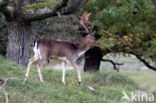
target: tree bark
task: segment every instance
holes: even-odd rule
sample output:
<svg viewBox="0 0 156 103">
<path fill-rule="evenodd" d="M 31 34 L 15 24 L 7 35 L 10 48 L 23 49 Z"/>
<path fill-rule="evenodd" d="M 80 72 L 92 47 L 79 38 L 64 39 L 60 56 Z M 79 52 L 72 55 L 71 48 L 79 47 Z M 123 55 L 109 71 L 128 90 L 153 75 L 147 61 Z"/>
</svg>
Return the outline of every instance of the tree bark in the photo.
<svg viewBox="0 0 156 103">
<path fill-rule="evenodd" d="M 30 23 L 26 23 L 22 22 L 22 23 L 18 21 L 10 21 L 12 22 L 8 22 L 8 32 L 9 30 L 8 43 L 7 54 L 8 58 L 9 58 L 14 61 L 18 64 L 23 65 L 21 66 L 26 66 L 28 62 L 29 56 L 29 45 L 31 37 L 32 32 L 31 29 L 31 25 Z"/>
<path fill-rule="evenodd" d="M 100 64 L 103 56 L 102 51 L 100 48 L 96 47 L 95 48 L 89 49 L 85 54 L 85 60 L 84 71 L 87 72 L 94 72 L 99 71 L 100 67 Z"/>
</svg>

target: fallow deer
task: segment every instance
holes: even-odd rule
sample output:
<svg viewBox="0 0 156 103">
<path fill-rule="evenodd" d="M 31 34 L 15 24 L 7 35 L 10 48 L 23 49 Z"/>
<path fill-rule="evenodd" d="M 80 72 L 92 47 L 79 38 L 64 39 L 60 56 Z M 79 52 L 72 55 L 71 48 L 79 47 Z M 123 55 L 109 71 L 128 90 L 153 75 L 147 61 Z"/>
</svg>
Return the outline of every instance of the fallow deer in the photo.
<svg viewBox="0 0 156 103">
<path fill-rule="evenodd" d="M 34 50 L 34 55 L 29 61 L 26 74 L 25 75 L 26 77 L 24 81 L 25 83 L 29 75 L 30 68 L 33 63 L 37 61 L 39 61 L 37 65 L 37 68 L 40 81 L 43 82 L 43 78 L 41 72 L 41 66 L 42 68 L 44 64 L 46 64 L 49 59 L 59 59 L 63 61 L 62 64 L 62 83 L 65 84 L 65 74 L 66 70 L 65 65 L 67 63 L 71 64 L 77 72 L 78 80 L 79 83 L 81 83 L 81 79 L 80 70 L 76 62 L 76 60 L 90 48 L 96 46 L 100 45 L 99 44 L 96 40 L 94 36 L 95 32 L 91 33 L 90 33 L 84 38 L 83 38 L 81 42 L 77 44 L 71 42 L 57 41 L 52 40 L 48 39 L 40 39 L 35 42 L 34 45 L 33 52 Z"/>
</svg>

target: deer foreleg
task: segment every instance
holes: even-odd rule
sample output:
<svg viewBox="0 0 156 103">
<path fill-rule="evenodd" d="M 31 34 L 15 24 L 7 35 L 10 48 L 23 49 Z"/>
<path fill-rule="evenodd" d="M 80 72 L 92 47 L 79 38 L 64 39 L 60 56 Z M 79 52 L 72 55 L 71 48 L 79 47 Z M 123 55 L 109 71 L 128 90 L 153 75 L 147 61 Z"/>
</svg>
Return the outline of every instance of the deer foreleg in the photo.
<svg viewBox="0 0 156 103">
<path fill-rule="evenodd" d="M 66 71 L 65 62 L 63 60 L 62 65 L 62 82 L 65 86 L 65 79 Z"/>
<path fill-rule="evenodd" d="M 81 84 L 81 76 L 79 67 L 75 62 L 71 62 L 72 67 L 73 66 L 77 73 L 78 79 L 79 84 Z"/>
<path fill-rule="evenodd" d="M 81 84 L 81 76 L 79 67 L 77 65 L 77 69 L 75 70 L 77 70 L 78 80 L 79 84 Z"/>
</svg>

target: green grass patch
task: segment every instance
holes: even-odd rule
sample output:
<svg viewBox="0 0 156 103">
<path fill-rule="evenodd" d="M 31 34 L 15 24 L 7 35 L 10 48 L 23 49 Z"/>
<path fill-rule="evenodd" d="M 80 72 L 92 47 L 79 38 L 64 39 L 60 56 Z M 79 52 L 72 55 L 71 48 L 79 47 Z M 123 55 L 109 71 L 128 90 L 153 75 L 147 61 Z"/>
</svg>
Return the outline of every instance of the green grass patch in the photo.
<svg viewBox="0 0 156 103">
<path fill-rule="evenodd" d="M 72 70 L 68 70 L 66 76 L 66 86 L 61 85 L 61 80 L 62 72 L 58 70 L 46 70 L 42 71 L 43 73 L 44 83 L 40 83 L 37 73 L 36 69 L 32 69 L 30 73 L 30 76 L 28 81 L 27 84 L 23 84 L 24 74 L 26 70 L 26 68 L 21 67 L 3 57 L 0 57 L 0 78 L 5 78 L 12 77 L 19 78 L 16 80 L 10 81 L 5 88 L 6 90 L 9 94 L 9 103 L 121 103 L 122 91 L 130 92 L 134 90 L 138 89 L 138 86 L 132 79 L 125 75 L 118 73 L 110 71 L 103 71 L 95 73 L 81 73 L 82 75 L 82 83 L 80 86 L 77 82 L 76 72 Z M 95 94 L 90 91 L 87 87 L 88 85 L 93 87 L 97 89 L 99 92 L 99 94 Z M 4 98 L 2 94 L 1 95 L 0 99 L 0 103 L 4 103 Z"/>
</svg>

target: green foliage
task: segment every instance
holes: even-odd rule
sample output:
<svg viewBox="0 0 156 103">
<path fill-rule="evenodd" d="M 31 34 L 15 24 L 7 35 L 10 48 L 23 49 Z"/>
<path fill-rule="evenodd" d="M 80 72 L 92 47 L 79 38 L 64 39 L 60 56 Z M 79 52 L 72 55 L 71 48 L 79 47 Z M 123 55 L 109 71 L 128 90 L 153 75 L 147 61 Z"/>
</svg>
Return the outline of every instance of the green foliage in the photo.
<svg viewBox="0 0 156 103">
<path fill-rule="evenodd" d="M 84 82 L 80 85 L 77 83 L 76 78 L 75 72 L 71 71 L 67 71 L 66 80 L 66 86 L 61 85 L 61 75 L 62 75 L 61 71 L 51 70 L 46 70 L 42 71 L 45 80 L 44 84 L 39 82 L 37 74 L 36 69 L 32 69 L 30 73 L 30 77 L 26 85 L 22 83 L 26 69 L 17 65 L 14 63 L 3 57 L 0 57 L 0 78 L 6 78 L 10 77 L 19 78 L 16 80 L 10 81 L 6 87 L 6 90 L 9 94 L 9 99 L 10 103 L 121 103 L 122 91 L 125 90 L 126 92 L 130 92 L 134 90 L 138 89 L 138 85 L 131 79 L 130 78 L 119 73 L 102 71 L 94 74 L 86 73 L 82 73 L 83 81 Z M 97 89 L 100 93 L 96 95 L 86 88 L 89 85 Z M 4 102 L 3 96 L 0 96 L 0 102 Z"/>
<path fill-rule="evenodd" d="M 84 9 L 86 11 L 91 12 L 94 20 L 94 24 L 95 24 L 100 28 L 99 33 L 102 37 L 101 40 L 102 48 L 107 48 L 112 49 L 115 45 L 116 49 L 113 49 L 114 52 L 127 51 L 127 52 L 132 51 L 145 56 L 145 57 L 150 58 L 156 57 L 156 51 L 155 53 L 156 48 L 155 44 L 156 36 L 156 10 L 154 5 L 151 0 L 91 0 Z"/>
<path fill-rule="evenodd" d="M 57 4 L 60 0 L 40 0 L 39 4 L 38 2 L 36 3 L 31 4 L 23 6 L 22 9 L 26 10 L 27 9 L 39 9 L 47 7 L 51 8 L 52 7 Z"/>
<path fill-rule="evenodd" d="M 33 9 L 31 8 L 35 9 L 38 9 L 46 7 L 48 4 L 46 3 L 37 3 L 39 4 L 35 4 L 27 5 L 21 8 L 26 9 Z"/>
</svg>

